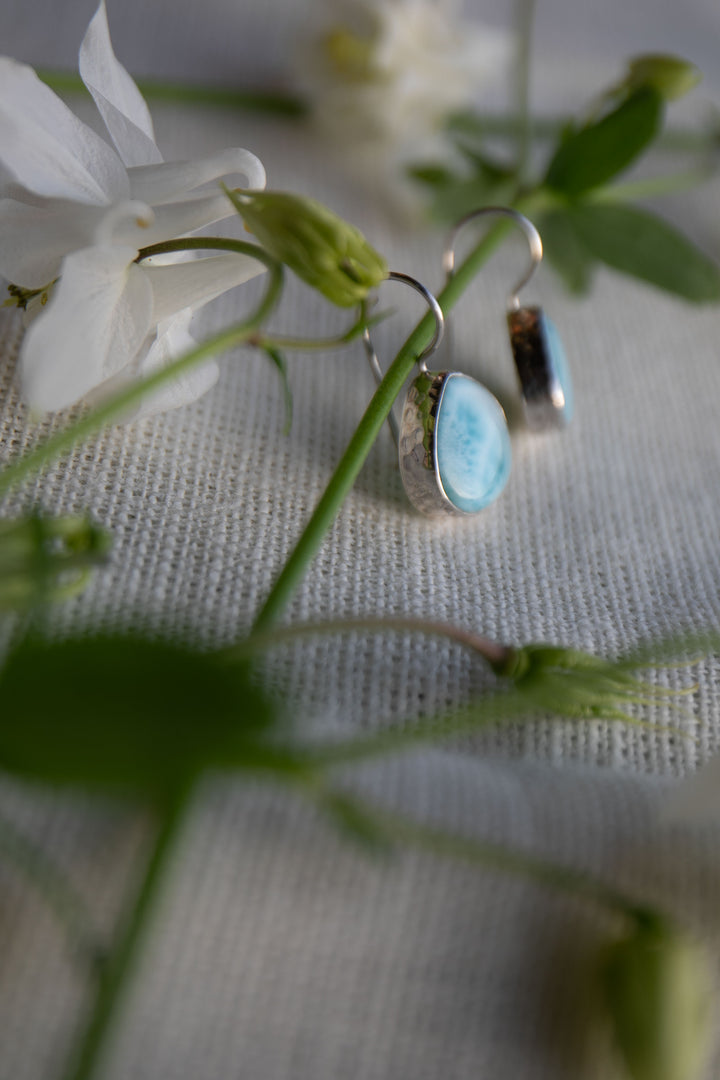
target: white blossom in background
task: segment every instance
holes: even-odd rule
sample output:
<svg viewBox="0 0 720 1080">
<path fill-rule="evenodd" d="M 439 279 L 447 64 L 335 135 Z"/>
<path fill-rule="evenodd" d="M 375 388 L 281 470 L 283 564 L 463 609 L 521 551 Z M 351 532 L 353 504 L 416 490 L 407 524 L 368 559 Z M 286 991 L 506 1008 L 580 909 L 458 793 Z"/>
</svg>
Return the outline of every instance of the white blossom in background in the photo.
<svg viewBox="0 0 720 1080">
<path fill-rule="evenodd" d="M 332 137 L 365 153 L 387 154 L 395 158 L 423 152 L 449 113 L 474 102 L 481 88 L 499 80 L 506 71 L 512 42 L 507 33 L 461 17 L 459 5 L 451 0 L 342 0 L 328 5 L 327 20 L 305 58 L 304 78 L 316 118 Z"/>
<path fill-rule="evenodd" d="M 188 254 L 135 263 L 140 247 L 180 237 L 235 214 L 232 206 L 215 181 L 241 175 L 243 188 L 264 188 L 265 174 L 261 162 L 246 149 L 227 149 L 207 159 L 165 163 L 157 147 L 149 110 L 135 83 L 113 54 L 103 0 L 81 42 L 79 72 L 92 96 L 115 148 L 82 123 L 30 68 L 9 58 L 0 58 L 0 274 L 17 287 L 41 292 L 28 306 L 28 327 L 20 352 L 21 386 L 30 407 L 47 412 L 103 395 L 126 382 L 150 374 L 196 344 L 188 329 L 193 311 L 216 296 L 263 271 L 255 260 L 230 253 L 198 259 Z M 142 415 L 185 404 L 203 394 L 217 379 L 217 366 L 211 361 L 155 393 L 139 407 Z"/>
</svg>

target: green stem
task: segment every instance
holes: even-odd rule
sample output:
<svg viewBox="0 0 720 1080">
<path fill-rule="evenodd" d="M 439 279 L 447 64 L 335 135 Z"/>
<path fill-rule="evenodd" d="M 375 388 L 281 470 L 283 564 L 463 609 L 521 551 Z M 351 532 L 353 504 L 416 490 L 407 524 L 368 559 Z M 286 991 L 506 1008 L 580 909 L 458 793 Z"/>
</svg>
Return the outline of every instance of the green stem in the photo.
<svg viewBox="0 0 720 1080">
<path fill-rule="evenodd" d="M 371 319 L 367 318 L 363 310 L 360 317 L 345 331 L 337 335 L 325 338 L 312 339 L 273 335 L 259 333 L 252 343 L 262 348 L 277 348 L 282 350 L 303 351 L 317 351 L 337 348 L 349 343 L 362 334 L 365 328 L 376 324 L 387 316 L 389 312 L 381 313 Z"/>
<path fill-rule="evenodd" d="M 407 817 L 372 807 L 371 815 L 380 827 L 388 832 L 391 838 L 439 856 L 462 860 L 469 863 L 528 879 L 557 891 L 590 900 L 630 918 L 636 919 L 647 914 L 648 909 L 633 899 L 583 871 L 548 862 L 536 856 L 508 849 L 501 845 L 451 833 L 418 823 Z"/>
<path fill-rule="evenodd" d="M 35 844 L 4 816 L 0 815 L 0 850 L 37 889 L 39 895 L 52 910 L 65 931 L 70 954 L 94 962 L 97 958 L 98 941 L 89 911 L 83 899 L 57 865 Z"/>
<path fill-rule="evenodd" d="M 99 1073 L 98 1069 L 123 998 L 126 994 L 159 895 L 186 816 L 190 793 L 188 789 L 166 811 L 157 834 L 137 899 L 129 915 L 128 921 L 103 970 L 93 1010 L 77 1051 L 65 1075 L 67 1080 L 89 1080 Z"/>
<path fill-rule="evenodd" d="M 244 109 L 290 117 L 304 117 L 308 111 L 308 106 L 301 98 L 288 92 L 268 90 L 242 90 L 204 84 L 180 83 L 171 81 L 148 79 L 139 79 L 137 84 L 143 96 L 150 100 L 170 102 L 193 105 L 205 105 Z M 59 93 L 69 93 L 86 92 L 86 88 L 79 75 L 72 72 L 47 69 L 38 69 L 37 74 L 46 84 Z"/>
<path fill-rule="evenodd" d="M 448 623 L 412 618 L 392 617 L 388 618 L 361 617 L 356 619 L 300 624 L 282 627 L 263 633 L 253 633 L 249 637 L 218 654 L 218 658 L 232 661 L 245 659 L 281 645 L 311 636 L 344 634 L 361 632 L 382 633 L 394 632 L 403 633 L 414 633 L 440 637 L 449 640 L 478 654 L 493 668 L 506 665 L 512 650 L 485 637 Z"/>
<path fill-rule="evenodd" d="M 139 253 L 138 260 L 159 254 L 189 250 L 208 249 L 225 250 L 253 257 L 264 264 L 269 272 L 267 285 L 263 298 L 255 311 L 245 320 L 216 334 L 160 371 L 131 385 L 28 453 L 24 457 L 5 468 L 0 474 L 0 495 L 59 454 L 71 449 L 82 439 L 91 434 L 135 405 L 147 395 L 212 356 L 247 341 L 259 328 L 274 308 L 281 292 L 283 276 L 282 268 L 272 256 L 255 245 L 235 240 L 204 237 L 163 242 L 144 249 Z"/>
<path fill-rule="evenodd" d="M 430 341 L 435 328 L 435 318 L 429 311 L 406 340 L 376 391 L 311 518 L 275 582 L 254 623 L 253 631 L 265 630 L 278 618 L 304 573 L 307 566 L 317 552 L 363 465 L 395 401 L 420 354 Z M 506 221 L 500 221 L 490 229 L 437 296 L 443 310 L 446 314 L 454 305 L 482 266 L 499 245 L 512 225 Z M 530 210 L 532 199 L 528 198 L 515 204 L 525 212 Z"/>
<path fill-rule="evenodd" d="M 524 182 L 527 173 L 533 134 L 530 104 L 530 78 L 532 41 L 535 10 L 535 0 L 516 0 L 516 19 L 517 53 L 515 63 L 515 108 L 518 119 L 517 138 L 518 142 L 516 176 L 520 183 Z"/>
<path fill-rule="evenodd" d="M 259 325 L 275 307 L 282 283 L 282 267 L 274 257 L 258 245 L 234 239 L 210 237 L 190 237 L 159 242 L 139 250 L 136 261 L 140 262 L 155 255 L 193 250 L 223 250 L 257 259 L 269 270 L 271 277 L 268 287 L 256 312 L 250 318 Z"/>
</svg>

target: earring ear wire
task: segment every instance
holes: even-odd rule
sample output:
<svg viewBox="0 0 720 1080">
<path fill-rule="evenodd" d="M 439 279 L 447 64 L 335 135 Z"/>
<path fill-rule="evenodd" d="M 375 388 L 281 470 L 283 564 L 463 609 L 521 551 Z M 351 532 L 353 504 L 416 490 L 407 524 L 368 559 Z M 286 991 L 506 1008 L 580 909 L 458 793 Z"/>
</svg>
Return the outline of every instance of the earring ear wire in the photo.
<svg viewBox="0 0 720 1080">
<path fill-rule="evenodd" d="M 503 216 L 510 219 L 521 228 L 528 242 L 530 254 L 530 264 L 525 272 L 512 289 L 507 299 L 507 311 L 514 311 L 520 307 L 519 292 L 529 283 L 543 258 L 543 247 L 540 235 L 534 224 L 525 216 L 512 208 L 499 206 L 488 206 L 468 213 L 456 223 L 449 238 L 443 257 L 443 268 L 448 278 L 453 276 L 455 269 L 455 245 L 458 235 L 469 222 L 483 216 Z"/>
<path fill-rule="evenodd" d="M 521 228 L 527 240 L 530 253 L 530 263 L 524 274 L 513 287 L 507 299 L 506 310 L 510 342 L 518 376 L 528 427 L 536 431 L 566 427 L 572 417 L 573 401 L 571 378 L 563 346 L 555 325 L 539 306 L 522 306 L 518 294 L 529 282 L 543 258 L 542 240 L 536 227 L 525 215 L 509 207 L 489 206 L 472 211 L 459 220 L 453 229 L 443 256 L 443 267 L 448 278 L 455 273 L 455 244 L 459 233 L 470 221 L 483 216 L 503 216 L 510 219 Z"/>
<path fill-rule="evenodd" d="M 406 274 L 391 272 L 388 278 L 411 286 L 424 297 L 436 318 L 436 330 L 432 340 L 416 361 L 420 371 L 408 390 L 399 427 L 391 412 L 388 419 L 398 449 L 400 472 L 407 495 L 415 507 L 429 516 L 473 514 L 491 503 L 503 489 L 510 473 L 511 455 L 509 434 L 503 410 L 494 397 L 475 380 L 459 372 L 429 371 L 425 362 L 442 341 L 445 323 L 442 310 L 436 298 L 423 284 Z M 363 344 L 375 380 L 379 383 L 384 376 L 367 326 L 363 332 Z"/>
<path fill-rule="evenodd" d="M 441 306 L 432 292 L 418 280 L 402 272 L 389 271 L 388 280 L 398 281 L 411 287 L 424 298 L 435 318 L 436 326 L 434 335 L 429 344 L 417 358 L 416 363 L 421 372 L 427 372 L 426 360 L 436 351 L 444 337 L 445 327 L 445 319 Z M 371 336 L 369 328 L 365 327 L 362 334 L 363 343 L 370 368 L 378 387 L 383 380 L 383 372 Z M 392 409 L 388 415 L 388 424 L 395 446 L 399 443 L 400 429 Z"/>
</svg>

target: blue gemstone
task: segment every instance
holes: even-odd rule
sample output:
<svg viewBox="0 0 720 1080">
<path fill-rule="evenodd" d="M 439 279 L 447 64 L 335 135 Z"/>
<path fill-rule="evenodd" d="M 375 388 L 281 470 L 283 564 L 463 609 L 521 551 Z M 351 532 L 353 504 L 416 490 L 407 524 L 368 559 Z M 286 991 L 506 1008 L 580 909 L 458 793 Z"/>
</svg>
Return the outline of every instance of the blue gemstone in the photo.
<svg viewBox="0 0 720 1080">
<path fill-rule="evenodd" d="M 467 513 L 477 512 L 495 500 L 506 486 L 511 466 L 511 449 L 509 433 L 503 411 L 496 399 L 480 384 L 468 376 L 451 372 L 445 382 L 436 418 L 435 435 L 436 459 L 441 482 L 447 496 L 457 508 Z"/>
<path fill-rule="evenodd" d="M 540 331 L 548 364 L 550 380 L 550 391 L 557 408 L 561 411 L 564 422 L 569 423 L 572 418 L 574 407 L 574 401 L 571 376 L 564 348 L 558 331 L 552 320 L 543 312 L 539 321 Z"/>
</svg>

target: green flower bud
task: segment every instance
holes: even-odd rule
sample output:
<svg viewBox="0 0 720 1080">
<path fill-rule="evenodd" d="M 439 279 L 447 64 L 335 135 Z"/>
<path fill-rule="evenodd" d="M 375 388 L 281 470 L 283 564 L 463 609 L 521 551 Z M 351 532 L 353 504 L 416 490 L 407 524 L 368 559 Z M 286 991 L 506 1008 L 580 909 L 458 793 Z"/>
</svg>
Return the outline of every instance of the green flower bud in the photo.
<svg viewBox="0 0 720 1080">
<path fill-rule="evenodd" d="M 699 948 L 682 933 L 658 917 L 640 917 L 627 937 L 608 946 L 602 959 L 601 976 L 602 990 L 617 1045 L 623 1057 L 632 1080 L 698 1080 L 703 1075 L 713 1030 L 709 973 Z"/>
<path fill-rule="evenodd" d="M 600 657 L 577 650 L 539 643 L 507 650 L 501 662 L 492 665 L 497 675 L 511 679 L 518 691 L 530 700 L 537 709 L 576 719 L 630 719 L 623 708 L 631 704 L 653 704 L 664 695 L 683 691 L 666 691 L 640 681 L 624 664 L 609 662 Z"/>
<path fill-rule="evenodd" d="M 695 65 L 680 58 L 669 55 L 642 55 L 631 60 L 624 84 L 630 92 L 646 87 L 653 88 L 664 100 L 674 100 L 683 96 L 695 87 L 701 81 L 702 73 Z"/>
<path fill-rule="evenodd" d="M 367 297 L 368 292 L 387 277 L 388 269 L 385 259 L 368 244 L 361 232 L 312 198 L 274 191 L 240 192 L 227 192 L 248 229 L 268 252 L 293 270 L 298 277 L 338 306 L 348 307 L 356 305 Z"/>
<path fill-rule="evenodd" d="M 71 516 L 47 518 L 37 514 L 32 514 L 24 518 L 0 522 L 0 610 L 21 609 L 42 600 L 57 600 L 74 594 L 86 584 L 91 568 L 105 561 L 110 545 L 109 534 L 96 526 L 87 517 Z"/>
</svg>

